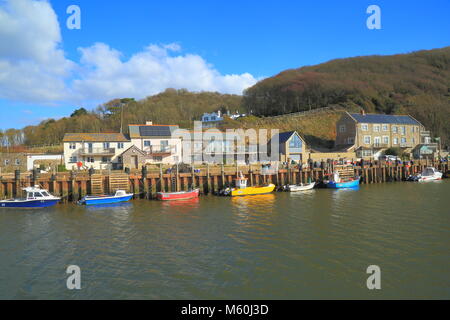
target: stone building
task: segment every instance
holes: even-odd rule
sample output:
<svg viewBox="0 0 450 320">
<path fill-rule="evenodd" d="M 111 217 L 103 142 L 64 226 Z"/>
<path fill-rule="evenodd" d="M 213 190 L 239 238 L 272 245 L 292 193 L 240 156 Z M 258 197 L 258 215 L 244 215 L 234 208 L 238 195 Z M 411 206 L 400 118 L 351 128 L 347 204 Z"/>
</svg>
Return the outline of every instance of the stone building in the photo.
<svg viewBox="0 0 450 320">
<path fill-rule="evenodd" d="M 400 148 L 406 153 L 413 153 L 413 150 L 419 145 L 430 141 L 430 132 L 425 130 L 424 126 L 410 115 L 399 115 L 367 114 L 363 113 L 359 114 L 351 114 L 346 112 L 337 123 L 336 131 L 337 135 L 335 143 L 336 147 L 345 148 L 356 152 L 357 157 L 364 158 L 378 158 L 387 148 Z"/>
</svg>

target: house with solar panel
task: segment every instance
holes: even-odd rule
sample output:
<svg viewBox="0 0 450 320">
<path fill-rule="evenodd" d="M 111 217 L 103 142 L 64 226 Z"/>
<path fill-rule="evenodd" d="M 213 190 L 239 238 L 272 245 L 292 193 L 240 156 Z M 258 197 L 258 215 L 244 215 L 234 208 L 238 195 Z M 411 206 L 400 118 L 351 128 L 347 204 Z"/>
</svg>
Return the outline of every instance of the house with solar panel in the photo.
<svg viewBox="0 0 450 320">
<path fill-rule="evenodd" d="M 337 123 L 336 131 L 337 133 L 335 145 L 339 148 L 344 148 L 350 151 L 355 151 L 357 156 L 366 159 L 378 159 L 387 148 L 401 148 L 406 153 L 412 154 L 415 149 L 421 145 L 431 144 L 430 132 L 426 130 L 422 124 L 410 115 L 393 115 L 357 113 L 350 113 L 346 112 Z"/>
<path fill-rule="evenodd" d="M 110 169 L 119 168 L 122 162 L 121 155 L 123 152 L 132 146 L 131 141 L 123 133 L 66 133 L 63 139 L 64 151 L 64 159 L 66 168 L 70 170 L 78 168 L 83 169 L 93 168 L 98 170 L 103 169 Z"/>
<path fill-rule="evenodd" d="M 176 125 L 154 125 L 151 121 L 147 121 L 145 125 L 129 125 L 129 136 L 132 145 L 136 147 L 147 155 L 146 163 L 151 163 L 174 164 L 181 162 L 182 158 L 182 142 L 181 138 L 176 136 L 175 133 L 180 127 Z M 130 164 L 132 168 L 136 167 L 136 163 L 139 167 L 141 161 L 136 161 L 132 160 Z"/>
</svg>

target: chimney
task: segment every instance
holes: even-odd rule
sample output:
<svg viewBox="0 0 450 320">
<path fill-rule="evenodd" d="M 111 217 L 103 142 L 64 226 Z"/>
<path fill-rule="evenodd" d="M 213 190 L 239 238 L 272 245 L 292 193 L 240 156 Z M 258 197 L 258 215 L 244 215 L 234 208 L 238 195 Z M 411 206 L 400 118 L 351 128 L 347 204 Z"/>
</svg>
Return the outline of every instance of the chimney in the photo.
<svg viewBox="0 0 450 320">
<path fill-rule="evenodd" d="M 361 108 L 361 115 L 365 116 L 366 115 L 365 110 Z"/>
<path fill-rule="evenodd" d="M 153 122 L 151 121 L 146 121 L 146 125 L 153 125 Z"/>
</svg>

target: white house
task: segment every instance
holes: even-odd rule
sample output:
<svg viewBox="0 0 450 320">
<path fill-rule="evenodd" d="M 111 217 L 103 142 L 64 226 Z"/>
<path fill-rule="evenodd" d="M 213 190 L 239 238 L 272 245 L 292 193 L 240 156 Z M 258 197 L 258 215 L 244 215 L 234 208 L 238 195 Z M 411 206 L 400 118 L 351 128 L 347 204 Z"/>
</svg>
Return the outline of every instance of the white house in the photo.
<svg viewBox="0 0 450 320">
<path fill-rule="evenodd" d="M 132 144 L 150 156 L 146 161 L 149 163 L 175 164 L 182 161 L 182 142 L 181 138 L 174 136 L 175 131 L 180 128 L 176 125 L 154 125 L 150 120 L 144 125 L 129 125 L 129 134 Z"/>
<path fill-rule="evenodd" d="M 202 126 L 205 128 L 212 128 L 217 126 L 217 124 L 218 124 L 224 120 L 221 111 L 216 111 L 218 112 L 208 113 L 204 113 L 201 120 L 202 122 Z"/>
<path fill-rule="evenodd" d="M 121 154 L 126 150 L 132 146 L 131 142 L 126 136 L 121 133 L 66 133 L 63 140 L 64 146 L 64 156 L 66 168 L 70 170 L 71 169 L 77 168 L 78 164 L 82 164 L 82 168 L 107 169 L 114 169 L 122 163 Z"/>
</svg>

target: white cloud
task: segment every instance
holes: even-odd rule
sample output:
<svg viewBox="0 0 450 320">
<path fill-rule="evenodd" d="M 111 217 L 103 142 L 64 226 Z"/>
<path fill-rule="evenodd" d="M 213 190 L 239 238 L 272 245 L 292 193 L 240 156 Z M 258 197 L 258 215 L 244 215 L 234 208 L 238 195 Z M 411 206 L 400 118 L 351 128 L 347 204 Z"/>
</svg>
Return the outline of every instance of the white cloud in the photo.
<svg viewBox="0 0 450 320">
<path fill-rule="evenodd" d="M 56 15 L 48 2 L 44 1 L 16 0 L 7 0 L 0 8 L 0 98 L 15 100 L 38 102 L 57 101 L 64 98 L 66 89 L 64 81 L 69 77 L 73 63 L 65 58 L 63 50 L 59 48 L 61 40 L 60 30 Z"/>
<path fill-rule="evenodd" d="M 168 88 L 184 88 L 194 91 L 214 91 L 241 94 L 244 89 L 256 83 L 256 79 L 250 74 L 223 75 L 199 55 L 191 54 L 181 54 L 181 47 L 177 44 L 157 45 L 153 44 L 134 54 L 127 60 L 123 60 L 123 54 L 103 43 L 98 43 L 86 48 L 80 48 L 81 60 L 76 63 L 67 59 L 61 46 L 61 35 L 57 17 L 48 1 L 24 0 L 0 0 L 0 98 L 17 101 L 53 103 L 63 102 L 102 101 L 118 97 L 127 97 L 142 98 L 162 91 Z"/>
</svg>

